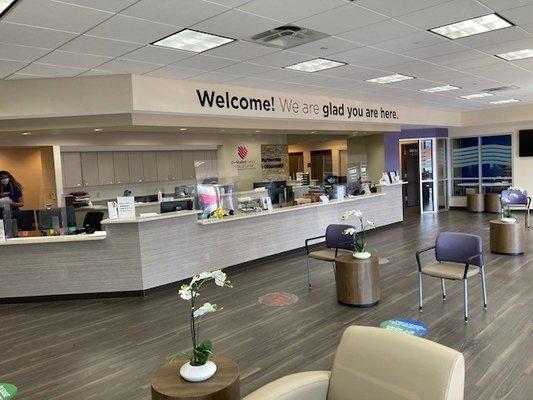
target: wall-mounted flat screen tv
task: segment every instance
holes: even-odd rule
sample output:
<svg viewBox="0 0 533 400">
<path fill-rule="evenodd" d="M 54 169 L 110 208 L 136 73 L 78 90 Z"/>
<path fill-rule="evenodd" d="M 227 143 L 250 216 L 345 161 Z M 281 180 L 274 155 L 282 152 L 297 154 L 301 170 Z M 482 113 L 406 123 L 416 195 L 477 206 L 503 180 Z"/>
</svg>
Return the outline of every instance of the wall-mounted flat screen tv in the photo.
<svg viewBox="0 0 533 400">
<path fill-rule="evenodd" d="M 528 157 L 533 156 L 533 129 L 529 130 L 523 130 L 519 131 L 519 157 Z"/>
</svg>

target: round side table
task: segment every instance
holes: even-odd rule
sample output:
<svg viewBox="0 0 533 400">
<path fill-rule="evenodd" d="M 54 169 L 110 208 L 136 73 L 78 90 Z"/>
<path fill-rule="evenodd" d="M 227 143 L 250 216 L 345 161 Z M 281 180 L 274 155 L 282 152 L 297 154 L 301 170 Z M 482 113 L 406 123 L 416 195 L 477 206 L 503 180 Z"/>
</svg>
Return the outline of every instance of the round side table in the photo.
<svg viewBox="0 0 533 400">
<path fill-rule="evenodd" d="M 495 213 L 501 213 L 501 195 L 497 193 L 486 193 L 485 196 L 485 210 L 486 212 Z"/>
<path fill-rule="evenodd" d="M 379 274 L 379 260 L 377 256 L 373 255 L 370 259 L 360 260 L 353 257 L 351 253 L 346 253 L 338 256 L 335 261 L 336 269 L 335 277 L 336 283 L 337 299 L 339 303 L 352 306 L 361 307 L 370 307 L 376 305 L 380 299 Z"/>
<path fill-rule="evenodd" d="M 474 212 L 484 212 L 485 210 L 485 195 L 481 193 L 470 193 L 472 194 L 467 194 L 467 211 Z"/>
<path fill-rule="evenodd" d="M 217 357 L 213 359 L 217 366 L 217 371 L 213 377 L 203 382 L 192 383 L 184 380 L 179 373 L 180 367 L 188 360 L 180 360 L 165 364 L 157 370 L 152 377 L 150 382 L 151 386 L 152 400 L 182 400 L 186 399 L 193 400 L 240 400 L 239 373 L 238 366 L 230 359 L 223 357 Z"/>
<path fill-rule="evenodd" d="M 490 220 L 490 248 L 492 253 L 507 255 L 521 255 L 524 253 L 525 245 L 525 239 L 524 228 L 519 222 L 511 223 L 506 223 L 499 220 Z"/>
</svg>

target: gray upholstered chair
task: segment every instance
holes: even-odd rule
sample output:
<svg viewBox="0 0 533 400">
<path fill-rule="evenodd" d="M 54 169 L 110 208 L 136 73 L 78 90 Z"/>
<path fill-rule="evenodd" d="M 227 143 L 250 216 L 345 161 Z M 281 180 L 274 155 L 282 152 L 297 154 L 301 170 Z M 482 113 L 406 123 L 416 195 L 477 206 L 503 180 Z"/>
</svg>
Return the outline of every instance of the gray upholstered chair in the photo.
<svg viewBox="0 0 533 400">
<path fill-rule="evenodd" d="M 479 274 L 481 279 L 484 309 L 487 310 L 487 295 L 483 256 L 482 239 L 478 236 L 464 233 L 446 232 L 438 234 L 435 245 L 416 252 L 416 256 L 419 272 L 419 309 L 422 313 L 423 300 L 422 276 L 425 275 L 433 277 L 440 278 L 443 300 L 446 300 L 446 296 L 445 279 L 454 280 L 462 280 L 464 289 L 464 318 L 466 323 L 468 320 L 468 278 L 472 277 Z M 436 262 L 423 266 L 421 265 L 420 256 L 423 252 L 435 249 L 435 254 Z"/>
<path fill-rule="evenodd" d="M 325 235 L 307 239 L 305 242 L 307 257 L 307 267 L 308 287 L 311 288 L 310 271 L 310 263 L 311 259 L 315 259 L 323 261 L 332 262 L 333 264 L 333 268 L 335 268 L 334 261 L 340 251 L 354 251 L 353 236 L 344 234 L 344 231 L 349 228 L 353 228 L 353 225 L 332 224 L 327 227 Z M 326 248 L 324 249 L 314 251 L 310 251 L 310 243 L 325 239 Z"/>
<path fill-rule="evenodd" d="M 337 350 L 331 371 L 308 371 L 285 376 L 262 387 L 247 396 L 242 400 L 386 400 L 390 399 L 401 400 L 462 400 L 464 395 L 465 368 L 463 355 L 455 350 L 425 339 L 398 332 L 378 328 L 361 326 L 350 326 L 345 330 Z"/>
<path fill-rule="evenodd" d="M 503 190 L 501 193 L 501 200 L 502 210 L 507 203 L 510 210 L 525 211 L 525 224 L 528 229 L 529 227 L 529 218 L 531 201 L 531 197 L 528 196 L 526 191 L 514 190 L 511 189 L 507 190 Z"/>
</svg>

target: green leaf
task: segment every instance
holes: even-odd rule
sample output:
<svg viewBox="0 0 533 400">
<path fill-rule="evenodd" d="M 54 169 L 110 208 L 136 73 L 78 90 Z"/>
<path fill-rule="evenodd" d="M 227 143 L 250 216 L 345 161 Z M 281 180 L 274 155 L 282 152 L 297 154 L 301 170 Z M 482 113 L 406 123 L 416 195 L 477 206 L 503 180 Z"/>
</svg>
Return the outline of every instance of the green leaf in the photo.
<svg viewBox="0 0 533 400">
<path fill-rule="evenodd" d="M 213 353 L 212 351 L 213 347 L 211 341 L 207 340 L 205 340 L 200 343 L 193 351 L 195 357 L 198 363 L 198 365 L 202 365 L 206 363 L 211 357 Z"/>
</svg>

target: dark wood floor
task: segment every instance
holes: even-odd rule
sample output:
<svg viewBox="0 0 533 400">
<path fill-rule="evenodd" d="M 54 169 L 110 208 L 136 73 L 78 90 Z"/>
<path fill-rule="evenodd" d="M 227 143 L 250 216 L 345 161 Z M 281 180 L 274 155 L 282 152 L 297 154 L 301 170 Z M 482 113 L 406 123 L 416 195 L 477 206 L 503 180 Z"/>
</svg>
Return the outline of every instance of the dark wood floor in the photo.
<svg viewBox="0 0 533 400">
<path fill-rule="evenodd" d="M 231 271 L 235 289 L 209 288 L 202 293 L 203 299 L 224 305 L 224 311 L 205 320 L 201 329 L 202 338 L 212 338 L 217 353 L 232 357 L 241 368 L 241 388 L 243 395 L 268 382 L 289 373 L 305 370 L 329 369 L 340 336 L 344 328 L 352 324 L 376 326 L 382 321 L 392 317 L 419 318 L 429 325 L 429 339 L 464 352 L 466 362 L 466 400 L 512 399 L 533 399 L 533 229 L 528 234 L 526 255 L 517 257 L 493 255 L 488 252 L 488 222 L 494 215 L 452 211 L 422 217 L 410 212 L 405 222 L 369 235 L 371 246 L 391 261 L 381 266 L 382 302 L 372 309 L 356 309 L 339 305 L 336 301 L 333 274 L 330 264 L 315 262 L 313 274 L 314 289 L 309 292 L 306 285 L 305 258 L 302 254 Z M 143 298 L 99 299 L 27 304 L 0 305 L 0 381 L 13 383 L 19 387 L 21 400 L 150 399 L 148 380 L 152 372 L 165 361 L 167 354 L 188 348 L 188 325 L 186 304 L 179 299 L 173 290 Z M 483 312 L 480 283 L 476 278 L 470 285 L 470 321 L 466 326 L 463 321 L 462 284 L 452 282 L 448 284 L 448 301 L 443 303 L 440 298 L 440 287 L 437 279 L 425 279 L 425 312 L 419 316 L 417 304 L 417 271 L 414 255 L 415 250 L 432 243 L 439 231 L 459 231 L 483 235 L 487 258 L 489 311 Z M 299 295 L 299 302 L 290 307 L 270 307 L 257 303 L 258 296 L 274 291 L 285 291 Z"/>
</svg>

